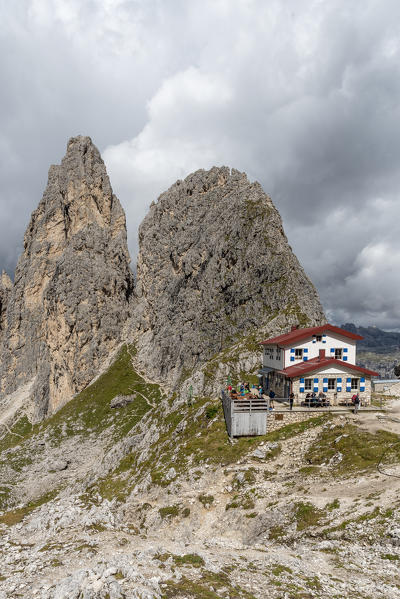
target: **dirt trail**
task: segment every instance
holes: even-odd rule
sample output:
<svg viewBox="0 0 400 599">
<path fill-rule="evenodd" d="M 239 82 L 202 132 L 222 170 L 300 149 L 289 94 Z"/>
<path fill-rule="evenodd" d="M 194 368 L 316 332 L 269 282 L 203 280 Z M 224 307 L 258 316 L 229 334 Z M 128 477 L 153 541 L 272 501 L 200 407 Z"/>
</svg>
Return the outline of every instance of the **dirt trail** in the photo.
<svg viewBox="0 0 400 599">
<path fill-rule="evenodd" d="M 360 412 L 358 416 L 354 416 L 354 420 L 360 428 L 369 432 L 374 433 L 379 430 L 383 430 L 400 435 L 400 399 L 396 399 L 389 402 L 388 403 L 385 411 L 375 413 L 371 412 L 365 412 L 367 413 Z"/>
</svg>

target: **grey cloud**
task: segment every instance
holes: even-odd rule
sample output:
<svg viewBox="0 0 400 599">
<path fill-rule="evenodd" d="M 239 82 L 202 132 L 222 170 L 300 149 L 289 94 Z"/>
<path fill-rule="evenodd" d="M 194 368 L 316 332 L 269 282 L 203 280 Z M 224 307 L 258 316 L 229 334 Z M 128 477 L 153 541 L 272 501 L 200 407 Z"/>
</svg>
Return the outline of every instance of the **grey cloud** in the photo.
<svg viewBox="0 0 400 599">
<path fill-rule="evenodd" d="M 49 164 L 61 160 L 68 137 L 78 133 L 89 134 L 103 152 L 113 185 L 127 211 L 131 254 L 136 252 L 136 229 L 151 201 L 170 184 L 193 170 L 223 163 L 247 172 L 251 178 L 259 180 L 280 210 L 290 242 L 318 288 L 330 318 L 338 323 L 349 320 L 391 328 L 400 328 L 398 268 L 400 257 L 398 236 L 399 142 L 400 55 L 399 44 L 400 5 L 395 0 L 315 3 L 310 0 L 282 1 L 173 1 L 169 2 L 117 0 L 104 3 L 99 0 L 59 2 L 50 0 L 28 1 L 0 6 L 3 27 L 0 36 L 2 91 L 0 102 L 0 207 L 0 265 L 13 269 L 30 212 L 36 207 L 43 189 Z"/>
</svg>

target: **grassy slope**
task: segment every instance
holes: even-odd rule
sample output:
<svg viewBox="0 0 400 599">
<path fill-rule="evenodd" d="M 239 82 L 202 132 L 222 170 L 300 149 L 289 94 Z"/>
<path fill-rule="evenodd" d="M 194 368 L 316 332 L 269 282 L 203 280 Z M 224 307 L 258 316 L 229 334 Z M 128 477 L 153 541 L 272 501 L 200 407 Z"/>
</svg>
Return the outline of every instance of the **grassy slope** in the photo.
<svg viewBox="0 0 400 599">
<path fill-rule="evenodd" d="M 196 468 L 207 463 L 212 467 L 236 463 L 262 441 L 282 441 L 302 433 L 306 430 L 320 425 L 329 417 L 321 416 L 282 428 L 263 437 L 237 439 L 233 445 L 227 437 L 221 404 L 219 400 L 208 398 L 196 398 L 192 404 L 173 402 L 162 395 L 158 386 L 147 382 L 132 368 L 130 348 L 124 347 L 108 371 L 45 422 L 32 426 L 23 418 L 15 424 L 14 428 L 21 436 L 8 435 L 1 440 L 0 450 L 19 445 L 6 459 L 17 471 L 20 464 L 29 464 L 30 439 L 46 436 L 51 445 L 58 445 L 71 436 L 105 435 L 105 442 L 108 448 L 126 436 L 142 418 L 146 416 L 146 425 L 156 424 L 160 434 L 159 438 L 149 447 L 145 461 L 141 449 L 131 452 L 124 456 L 111 473 L 96 482 L 86 495 L 88 501 L 99 493 L 106 498 L 124 501 L 135 485 L 146 479 L 150 473 L 152 483 L 166 488 L 178 476 L 196 476 Z M 325 428 L 306 457 L 311 466 L 304 468 L 304 475 L 321 476 L 318 466 L 330 460 L 338 451 L 344 457 L 334 472 L 336 476 L 373 468 L 383 451 L 398 438 L 388 433 L 364 434 L 349 425 L 344 427 Z M 109 408 L 110 400 L 117 395 L 129 395 L 136 392 L 135 401 L 117 412 Z M 167 475 L 173 467 L 175 475 Z M 150 403 L 157 408 L 150 411 Z M 400 459 L 396 452 L 394 460 Z M 8 484 L 4 481 L 5 490 Z"/>
<path fill-rule="evenodd" d="M 105 441 L 107 448 L 111 447 L 115 442 L 125 437 L 150 409 L 150 403 L 157 406 L 163 397 L 158 385 L 147 383 L 132 367 L 131 358 L 132 348 L 123 347 L 115 361 L 105 373 L 47 420 L 39 424 L 31 425 L 25 415 L 14 424 L 11 435 L 10 432 L 0 440 L 0 464 L 9 465 L 17 472 L 33 461 L 32 447 L 40 439 L 46 439 L 46 443 L 56 447 L 69 437 L 85 438 L 91 435 L 106 434 Z M 111 410 L 110 400 L 117 395 L 131 395 L 136 394 L 134 401 L 122 410 Z M 7 481 L 3 481 L 0 490 L 0 509 L 6 509 L 10 499 L 11 489 Z M 41 497 L 31 503 L 32 510 L 43 501 Z M 43 497 L 50 499 L 55 495 L 47 492 Z M 12 448 L 12 453 L 3 453 Z"/>
</svg>

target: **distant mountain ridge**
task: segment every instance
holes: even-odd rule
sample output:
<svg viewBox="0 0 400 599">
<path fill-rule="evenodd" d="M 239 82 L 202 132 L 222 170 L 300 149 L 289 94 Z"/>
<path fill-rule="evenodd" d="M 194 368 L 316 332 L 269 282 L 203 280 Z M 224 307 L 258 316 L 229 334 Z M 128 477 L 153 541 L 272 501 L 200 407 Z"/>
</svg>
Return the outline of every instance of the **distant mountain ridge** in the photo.
<svg viewBox="0 0 400 599">
<path fill-rule="evenodd" d="M 357 343 L 358 349 L 362 351 L 369 351 L 377 353 L 390 353 L 399 349 L 400 349 L 400 333 L 396 332 L 385 331 L 374 326 L 364 327 L 359 327 L 352 323 L 341 324 L 341 328 L 364 337 L 365 338 Z"/>
</svg>

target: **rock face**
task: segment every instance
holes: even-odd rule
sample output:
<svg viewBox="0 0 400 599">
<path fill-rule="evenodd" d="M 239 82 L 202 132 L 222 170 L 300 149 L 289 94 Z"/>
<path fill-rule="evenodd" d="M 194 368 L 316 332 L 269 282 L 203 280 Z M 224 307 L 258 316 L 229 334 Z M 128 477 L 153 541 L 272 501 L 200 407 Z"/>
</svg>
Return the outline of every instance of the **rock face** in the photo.
<svg viewBox="0 0 400 599">
<path fill-rule="evenodd" d="M 10 295 L 12 288 L 12 282 L 9 276 L 3 271 L 0 278 L 0 342 L 2 338 L 4 330 L 6 326 L 6 313 Z"/>
<path fill-rule="evenodd" d="M 41 418 L 53 411 L 89 383 L 105 359 L 120 342 L 123 327 L 129 315 L 134 285 L 126 239 L 126 228 L 124 211 L 112 191 L 105 167 L 100 155 L 90 138 L 80 136 L 69 140 L 66 155 L 59 166 L 50 167 L 47 187 L 37 209 L 33 213 L 24 238 L 24 250 L 17 265 L 14 285 L 8 300 L 3 337 L 1 372 L 1 391 L 8 394 L 29 380 L 35 379 L 33 395 L 36 417 Z"/>
<path fill-rule="evenodd" d="M 283 230 L 280 216 L 272 202 L 258 183 L 250 183 L 245 174 L 226 167 L 214 168 L 208 171 L 200 170 L 177 182 L 152 205 L 139 230 L 139 250 L 136 288 L 138 300 L 136 315 L 140 334 L 138 344 L 138 358 L 151 377 L 174 385 L 182 374 L 208 359 L 236 338 L 261 329 L 280 315 L 280 331 L 292 324 L 311 326 L 325 322 L 324 314 L 316 291 L 292 251 Z"/>
</svg>

